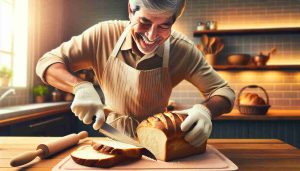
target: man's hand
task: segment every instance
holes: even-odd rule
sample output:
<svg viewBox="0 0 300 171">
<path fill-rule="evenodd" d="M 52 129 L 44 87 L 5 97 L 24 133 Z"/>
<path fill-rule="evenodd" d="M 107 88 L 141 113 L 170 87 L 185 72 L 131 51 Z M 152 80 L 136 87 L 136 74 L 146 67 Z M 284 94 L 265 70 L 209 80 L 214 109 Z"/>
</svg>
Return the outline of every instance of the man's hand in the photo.
<svg viewBox="0 0 300 171">
<path fill-rule="evenodd" d="M 181 130 L 185 132 L 189 130 L 191 130 L 185 135 L 185 140 L 195 147 L 197 147 L 201 145 L 207 140 L 211 133 L 212 129 L 211 114 L 208 108 L 205 106 L 201 104 L 197 104 L 192 107 L 192 108 L 180 111 L 173 111 L 174 113 L 183 114 L 187 114 L 188 116 L 183 122 L 181 125 Z"/>
<path fill-rule="evenodd" d="M 71 107 L 72 112 L 82 121 L 86 124 L 90 124 L 92 122 L 93 116 L 96 116 L 96 119 L 93 125 L 93 129 L 97 130 L 101 127 L 105 120 L 105 115 L 103 109 L 103 105 L 97 92 L 93 86 L 93 84 L 89 82 L 84 81 L 76 85 L 73 89 L 73 93 L 75 96 L 72 104 Z"/>
</svg>

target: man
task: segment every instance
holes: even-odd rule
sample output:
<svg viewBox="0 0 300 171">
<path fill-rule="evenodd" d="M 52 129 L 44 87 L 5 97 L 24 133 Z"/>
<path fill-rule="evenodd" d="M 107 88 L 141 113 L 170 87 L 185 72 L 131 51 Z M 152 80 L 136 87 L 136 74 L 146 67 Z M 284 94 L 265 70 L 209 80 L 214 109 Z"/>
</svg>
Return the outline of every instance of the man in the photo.
<svg viewBox="0 0 300 171">
<path fill-rule="evenodd" d="M 208 65 L 202 54 L 191 41 L 176 31 L 172 30 L 172 26 L 176 20 L 182 13 L 187 0 L 129 0 L 128 7 L 130 21 L 110 21 L 102 22 L 90 28 L 78 36 L 74 37 L 57 48 L 45 54 L 39 61 L 36 69 L 39 76 L 44 82 L 64 91 L 74 93 L 75 97 L 71 107 L 74 114 L 86 124 L 90 124 L 94 115 L 98 116 L 92 127 L 97 131 L 105 121 L 126 134 L 134 137 L 137 124 L 148 116 L 158 113 L 163 112 L 168 103 L 172 88 L 185 79 L 195 85 L 203 95 L 207 97 L 205 104 L 195 104 L 192 108 L 175 112 L 189 115 L 181 126 L 182 131 L 188 131 L 184 139 L 194 146 L 200 146 L 210 135 L 212 128 L 211 119 L 224 113 L 231 111 L 235 97 L 234 93 L 224 80 Z M 81 80 L 70 73 L 87 68 L 93 69 L 105 96 L 105 105 L 109 106 L 115 111 L 106 116 L 103 111 L 103 105 L 92 83 Z"/>
</svg>

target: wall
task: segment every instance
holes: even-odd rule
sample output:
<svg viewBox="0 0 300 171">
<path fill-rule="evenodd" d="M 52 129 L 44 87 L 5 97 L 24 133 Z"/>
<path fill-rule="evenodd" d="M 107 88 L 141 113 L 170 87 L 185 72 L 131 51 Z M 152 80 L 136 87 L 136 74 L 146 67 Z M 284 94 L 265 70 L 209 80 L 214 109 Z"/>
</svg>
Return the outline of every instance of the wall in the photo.
<svg viewBox="0 0 300 171">
<path fill-rule="evenodd" d="M 197 44 L 200 38 L 194 38 L 193 33 L 199 21 L 204 21 L 213 20 L 217 21 L 218 29 L 261 28 L 284 27 L 300 27 L 300 1 L 296 0 L 269 0 L 265 1 L 255 0 L 249 1 L 231 0 L 227 1 L 217 0 L 189 0 L 187 4 L 187 8 L 184 14 L 175 25 L 175 28 L 185 34 Z M 234 89 L 237 94 L 242 87 L 251 84 L 258 84 L 266 89 L 270 97 L 270 103 L 273 109 L 300 109 L 300 73 L 296 71 L 218 71 L 229 83 Z M 300 33 L 294 34 L 283 33 L 285 34 L 247 35 L 226 36 L 222 37 L 225 47 L 221 54 L 218 57 L 219 63 L 223 65 L 226 61 L 226 56 L 232 53 L 247 53 L 251 55 L 255 55 L 261 51 L 267 51 L 273 47 L 277 47 L 277 54 L 270 59 L 269 64 L 300 64 Z M 187 82 L 183 82 L 174 90 L 172 98 L 187 105 L 199 102 L 201 98 L 196 89 Z"/>
<path fill-rule="evenodd" d="M 242 28 L 265 27 L 271 27 L 300 26 L 300 1 L 296 0 L 271 0 L 263 1 L 255 0 L 249 1 L 231 0 L 227 1 L 217 0 L 189 0 L 187 4 L 187 8 L 185 12 L 175 25 L 174 28 L 185 34 L 197 44 L 200 39 L 192 37 L 198 21 L 217 20 L 219 29 Z M 37 60 L 45 52 L 57 46 L 62 42 L 71 38 L 71 36 L 79 34 L 87 28 L 101 21 L 112 19 L 127 19 L 127 1 L 121 0 L 112 1 L 100 0 L 91 0 L 87 1 L 77 0 L 67 1 L 56 0 L 52 1 L 35 1 L 39 6 L 35 7 L 35 33 L 33 36 L 35 43 L 32 47 L 34 52 L 30 56 L 33 60 L 29 71 L 34 74 L 34 68 Z M 244 86 L 250 84 L 258 84 L 267 89 L 270 97 L 272 108 L 283 109 L 300 109 L 300 74 L 296 71 L 236 71 L 234 72 L 228 71 L 219 72 L 229 83 L 237 93 Z M 270 61 L 270 63 L 296 64 L 300 64 L 300 52 L 299 47 L 300 34 L 282 34 L 280 35 L 269 35 L 233 36 L 224 38 L 225 47 L 224 51 L 220 54 L 220 61 L 224 62 L 226 56 L 230 53 L 248 53 L 253 55 L 263 50 L 267 50 L 274 46 L 278 47 L 278 52 Z M 200 102 L 202 99 L 198 91 L 189 83 L 184 81 L 175 88 L 171 97 L 182 104 L 189 105 Z M 30 90 L 17 92 L 17 96 L 13 96 L 7 100 L 8 105 L 19 104 L 31 102 L 26 99 L 31 99 Z M 35 76 L 31 76 L 31 84 L 36 84 L 40 82 Z"/>
<path fill-rule="evenodd" d="M 11 95 L 6 98 L 0 103 L 0 107 L 5 106 L 21 105 L 24 104 L 32 103 L 33 99 L 32 94 L 32 86 L 41 83 L 40 79 L 36 76 L 35 71 L 35 67 L 38 60 L 44 53 L 58 46 L 62 41 L 63 30 L 62 19 L 63 1 L 59 0 L 44 1 L 34 0 L 29 0 L 29 31 L 28 64 L 28 87 L 24 88 L 20 88 L 16 87 L 16 95 Z M 6 89 L 1 89 L 0 94 L 2 94 Z"/>
<path fill-rule="evenodd" d="M 64 41 L 69 40 L 71 37 L 79 34 L 91 26 L 96 24 L 99 22 L 109 20 L 128 20 L 127 5 L 127 0 L 116 0 L 112 1 L 102 0 L 90 0 L 86 1 L 78 0 L 73 0 L 71 1 L 64 1 L 64 16 L 63 20 L 64 24 Z"/>
</svg>

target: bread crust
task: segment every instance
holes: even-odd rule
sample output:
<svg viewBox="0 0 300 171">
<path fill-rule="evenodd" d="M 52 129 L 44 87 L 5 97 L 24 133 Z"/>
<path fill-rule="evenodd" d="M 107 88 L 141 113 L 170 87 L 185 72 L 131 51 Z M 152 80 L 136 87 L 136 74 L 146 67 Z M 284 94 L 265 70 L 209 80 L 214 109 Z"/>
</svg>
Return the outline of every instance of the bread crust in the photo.
<svg viewBox="0 0 300 171">
<path fill-rule="evenodd" d="M 182 114 L 178 114 L 169 112 L 165 112 L 163 113 L 156 114 L 153 116 L 151 116 L 144 120 L 138 125 L 137 129 L 139 129 L 143 127 L 150 127 L 159 129 L 163 131 L 169 139 L 170 139 L 183 136 L 184 132 L 182 132 L 180 126 L 187 116 L 187 115 Z"/>
<path fill-rule="evenodd" d="M 92 141 L 92 145 L 93 149 L 105 154 L 117 155 L 121 155 L 126 157 L 136 159 L 140 159 L 142 155 L 142 149 L 141 147 L 137 147 L 130 145 L 128 146 L 130 147 L 122 148 L 121 146 L 117 146 L 113 147 L 113 146 L 109 144 L 116 143 L 121 143 L 113 140 L 107 140 L 101 141 L 97 140 L 99 141 Z"/>
</svg>

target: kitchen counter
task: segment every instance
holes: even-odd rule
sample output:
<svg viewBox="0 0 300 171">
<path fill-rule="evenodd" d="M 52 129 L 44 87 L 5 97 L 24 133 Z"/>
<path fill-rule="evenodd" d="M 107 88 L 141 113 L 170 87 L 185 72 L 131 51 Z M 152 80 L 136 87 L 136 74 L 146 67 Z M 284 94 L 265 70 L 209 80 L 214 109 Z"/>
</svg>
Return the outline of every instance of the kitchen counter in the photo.
<svg viewBox="0 0 300 171">
<path fill-rule="evenodd" d="M 20 122 L 37 118 L 42 116 L 46 116 L 55 114 L 69 111 L 70 109 L 71 102 L 50 102 L 48 103 L 40 103 L 24 105 L 7 107 L 4 107 L 0 109 L 0 126 L 3 126 L 12 124 Z"/>
<path fill-rule="evenodd" d="M 273 139 L 209 139 L 208 144 L 212 145 L 216 148 L 231 160 L 238 166 L 240 170 L 252 171 L 261 170 L 268 171 L 269 170 L 275 171 L 292 170 L 300 170 L 300 150 L 279 140 Z M 53 156 L 50 158 L 42 161 L 38 158 L 21 168 L 13 168 L 9 165 L 11 158 L 23 152 L 27 151 L 34 150 L 37 145 L 44 142 L 54 140 L 56 137 L 0 137 L 0 170 L 24 170 L 22 169 L 31 170 L 49 170 L 81 145 L 90 144 L 90 140 L 101 139 L 92 137 L 85 140 L 80 144 Z"/>
<path fill-rule="evenodd" d="M 235 109 L 231 112 L 227 114 L 224 114 L 221 116 L 217 118 L 214 119 L 217 120 L 300 120 L 300 110 L 282 110 L 270 109 L 267 114 L 263 115 L 250 115 L 240 114 L 240 112 L 236 109 Z"/>
</svg>

